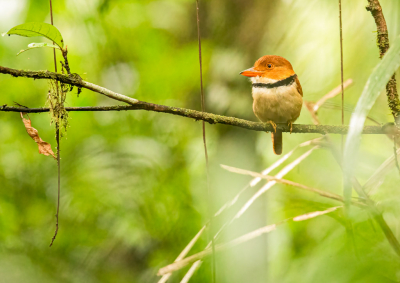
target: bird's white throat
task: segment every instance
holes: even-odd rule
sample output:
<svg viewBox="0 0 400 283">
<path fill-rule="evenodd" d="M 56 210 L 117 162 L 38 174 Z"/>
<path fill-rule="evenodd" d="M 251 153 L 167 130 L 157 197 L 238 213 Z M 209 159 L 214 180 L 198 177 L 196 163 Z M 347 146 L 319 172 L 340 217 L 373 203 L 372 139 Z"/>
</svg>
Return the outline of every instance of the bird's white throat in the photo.
<svg viewBox="0 0 400 283">
<path fill-rule="evenodd" d="M 278 82 L 278 80 L 276 80 L 268 78 L 257 76 L 256 77 L 252 77 L 250 78 L 252 83 L 261 83 L 270 84 Z"/>
</svg>

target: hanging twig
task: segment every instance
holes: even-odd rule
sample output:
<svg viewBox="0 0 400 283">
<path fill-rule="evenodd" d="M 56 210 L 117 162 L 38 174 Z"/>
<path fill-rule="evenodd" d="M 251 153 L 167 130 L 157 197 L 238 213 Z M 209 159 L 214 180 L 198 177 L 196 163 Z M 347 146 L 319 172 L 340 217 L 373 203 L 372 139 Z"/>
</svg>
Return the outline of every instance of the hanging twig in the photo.
<svg viewBox="0 0 400 283">
<path fill-rule="evenodd" d="M 57 204 L 57 208 L 55 218 L 56 216 L 56 228 L 50 244 L 49 247 L 51 247 L 57 235 L 59 227 L 59 218 L 60 196 L 61 177 L 60 168 L 61 165 L 60 160 L 60 114 L 58 114 L 57 120 L 55 124 L 56 126 L 56 132 L 57 154 L 57 161 L 58 179 L 58 183 Z M 53 21 L 52 0 L 49 0 L 50 8 L 51 24 L 54 25 Z M 57 50 L 53 49 L 54 61 L 55 72 L 57 73 L 57 68 L 56 51 Z M 57 81 L 56 80 L 56 85 L 57 99 L 59 99 L 59 85 Z"/>
<path fill-rule="evenodd" d="M 206 133 L 205 122 L 203 119 L 202 124 L 203 141 L 206 164 L 207 186 L 207 193 L 209 216 L 209 238 L 211 241 L 212 253 L 211 264 L 212 282 L 216 283 L 216 267 L 215 250 L 215 246 L 213 234 L 214 234 L 213 227 L 213 218 L 212 205 L 213 201 L 210 184 L 209 167 L 209 161 L 207 149 L 206 138 Z M 198 44 L 199 60 L 200 76 L 201 98 L 201 108 L 202 112 L 205 112 L 205 101 L 203 83 L 202 58 L 201 40 L 200 27 L 199 6 L 199 2 L 200 1 L 196 0 L 196 12 L 197 22 Z"/>
<path fill-rule="evenodd" d="M 341 0 L 339 0 L 339 21 L 340 41 L 340 55 L 341 75 L 341 124 L 344 125 L 344 77 L 343 64 L 344 66 L 343 59 L 343 44 L 342 25 L 342 15 Z M 344 135 L 342 135 L 341 138 L 341 149 L 343 153 L 344 145 Z"/>
</svg>

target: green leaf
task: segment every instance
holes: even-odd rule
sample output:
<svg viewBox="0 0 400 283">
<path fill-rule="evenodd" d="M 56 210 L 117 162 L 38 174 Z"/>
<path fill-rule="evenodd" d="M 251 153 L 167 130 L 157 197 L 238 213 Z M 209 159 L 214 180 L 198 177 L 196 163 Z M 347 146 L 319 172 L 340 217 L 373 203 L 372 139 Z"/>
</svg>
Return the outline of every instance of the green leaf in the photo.
<svg viewBox="0 0 400 283">
<path fill-rule="evenodd" d="M 23 50 L 21 50 L 18 54 L 17 52 L 17 56 L 22 53 L 29 50 L 36 48 L 47 47 L 58 49 L 60 49 L 59 46 L 51 44 L 45 43 L 32 43 L 30 44 L 29 44 L 27 49 Z"/>
<path fill-rule="evenodd" d="M 344 185 L 344 198 L 348 207 L 351 198 L 352 188 L 352 180 L 355 169 L 357 165 L 358 150 L 361 142 L 361 135 L 367 115 L 387 83 L 391 77 L 400 66 L 400 36 L 395 39 L 395 40 L 383 58 L 374 69 L 370 76 L 358 101 L 355 109 L 351 117 L 349 129 L 345 145 L 343 163 Z"/>
<path fill-rule="evenodd" d="M 34 22 L 30 22 L 16 26 L 9 30 L 6 34 L 11 35 L 18 35 L 28 37 L 44 36 L 45 37 L 52 41 L 62 49 L 63 47 L 63 39 L 61 34 L 57 28 L 50 24 L 44 23 Z"/>
</svg>

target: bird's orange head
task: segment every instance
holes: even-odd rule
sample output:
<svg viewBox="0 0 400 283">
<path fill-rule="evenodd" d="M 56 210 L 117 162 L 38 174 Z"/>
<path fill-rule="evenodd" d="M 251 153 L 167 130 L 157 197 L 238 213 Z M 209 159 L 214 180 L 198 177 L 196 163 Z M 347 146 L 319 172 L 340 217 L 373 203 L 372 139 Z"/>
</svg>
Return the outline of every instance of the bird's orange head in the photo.
<svg viewBox="0 0 400 283">
<path fill-rule="evenodd" d="M 280 56 L 272 55 L 265 55 L 257 60 L 252 68 L 243 71 L 239 74 L 249 77 L 257 77 L 257 76 L 275 80 L 281 80 L 289 77 L 295 74 L 295 73 L 290 62 L 284 58 Z"/>
</svg>

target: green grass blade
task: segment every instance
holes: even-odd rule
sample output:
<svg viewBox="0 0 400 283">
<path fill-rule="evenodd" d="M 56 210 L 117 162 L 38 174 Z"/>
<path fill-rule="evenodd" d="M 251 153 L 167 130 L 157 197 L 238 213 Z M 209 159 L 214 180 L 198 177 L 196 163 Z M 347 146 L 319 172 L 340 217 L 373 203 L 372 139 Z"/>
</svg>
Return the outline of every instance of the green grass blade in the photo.
<svg viewBox="0 0 400 283">
<path fill-rule="evenodd" d="M 350 203 L 352 190 L 352 182 L 351 182 L 357 163 L 358 150 L 360 145 L 362 131 L 367 115 L 381 92 L 391 77 L 400 66 L 400 36 L 395 40 L 390 48 L 383 58 L 374 69 L 370 76 L 358 101 L 355 109 L 351 116 L 350 125 L 345 145 L 343 162 L 344 180 L 344 198 L 348 209 Z"/>
<path fill-rule="evenodd" d="M 52 41 L 62 49 L 63 47 L 63 40 L 62 36 L 60 32 L 57 28 L 50 24 L 37 22 L 31 22 L 16 26 L 9 30 L 6 34 L 11 35 L 18 35 L 27 37 L 31 37 L 42 36 L 47 38 Z"/>
</svg>

